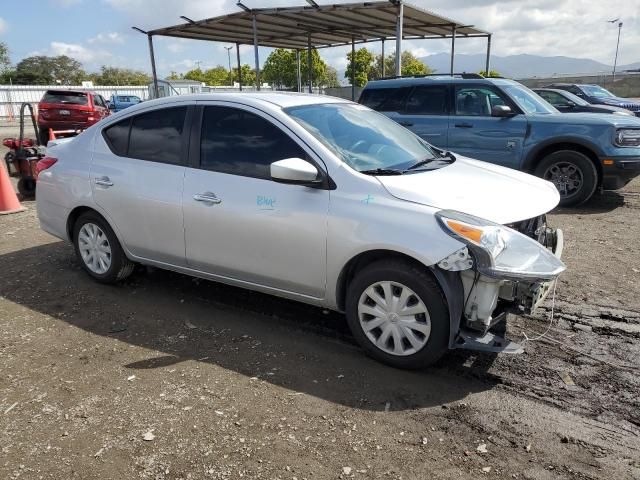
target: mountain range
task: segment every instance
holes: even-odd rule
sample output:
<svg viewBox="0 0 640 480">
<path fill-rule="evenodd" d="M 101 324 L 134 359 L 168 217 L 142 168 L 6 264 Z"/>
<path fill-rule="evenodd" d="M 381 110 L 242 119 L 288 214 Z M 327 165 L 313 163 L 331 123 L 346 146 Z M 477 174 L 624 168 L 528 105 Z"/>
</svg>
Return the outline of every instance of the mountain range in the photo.
<svg viewBox="0 0 640 480">
<path fill-rule="evenodd" d="M 506 77 L 515 78 L 545 77 L 562 74 L 581 74 L 608 73 L 612 72 L 612 66 L 590 59 L 578 58 L 563 56 L 545 56 L 525 54 L 502 56 L 491 55 L 490 69 L 496 70 Z M 482 54 L 456 54 L 454 68 L 455 72 L 477 72 L 485 68 L 486 55 Z M 438 53 L 418 58 L 438 73 L 448 73 L 450 69 L 450 53 Z M 617 66 L 616 72 L 640 69 L 640 61 L 630 64 Z"/>
</svg>

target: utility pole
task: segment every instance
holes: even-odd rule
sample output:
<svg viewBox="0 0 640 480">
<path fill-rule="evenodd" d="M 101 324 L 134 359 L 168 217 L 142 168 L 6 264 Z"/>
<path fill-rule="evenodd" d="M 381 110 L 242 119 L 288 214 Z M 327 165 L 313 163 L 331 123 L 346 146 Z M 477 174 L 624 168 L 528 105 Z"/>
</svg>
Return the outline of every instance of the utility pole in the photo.
<svg viewBox="0 0 640 480">
<path fill-rule="evenodd" d="M 231 65 L 231 61 L 230 52 L 234 47 L 232 46 L 228 46 L 230 47 L 224 47 L 227 51 L 228 55 L 228 59 L 229 71 L 231 85 L 233 86 L 233 75 Z"/>
<path fill-rule="evenodd" d="M 612 75 L 612 82 L 615 81 L 615 76 L 616 72 L 618 55 L 619 51 L 619 46 L 621 33 L 621 29 L 623 25 L 623 22 L 619 21 L 621 19 L 617 18 L 616 19 L 608 21 L 608 23 L 612 23 L 613 24 L 617 22 L 618 22 L 618 34 L 617 39 L 616 50 L 614 60 Z"/>
</svg>

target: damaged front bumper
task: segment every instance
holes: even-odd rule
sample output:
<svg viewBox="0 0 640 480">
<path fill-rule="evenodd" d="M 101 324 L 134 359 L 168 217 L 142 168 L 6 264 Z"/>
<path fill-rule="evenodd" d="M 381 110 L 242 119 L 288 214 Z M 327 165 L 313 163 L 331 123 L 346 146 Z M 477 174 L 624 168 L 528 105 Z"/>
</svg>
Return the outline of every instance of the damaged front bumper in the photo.
<svg viewBox="0 0 640 480">
<path fill-rule="evenodd" d="M 483 275 L 475 269 L 460 270 L 460 275 L 464 289 L 464 302 L 462 319 L 460 329 L 451 347 L 477 350 L 486 352 L 523 353 L 522 346 L 490 331 L 495 325 L 505 321 L 508 313 L 523 314 L 532 314 L 554 288 L 557 276 L 553 279 L 517 278 L 510 276 L 501 277 Z M 564 238 L 562 230 L 549 228 L 546 224 L 546 218 L 542 216 L 528 221 L 530 232 L 521 224 L 509 226 L 541 243 L 559 259 L 563 256 Z"/>
</svg>

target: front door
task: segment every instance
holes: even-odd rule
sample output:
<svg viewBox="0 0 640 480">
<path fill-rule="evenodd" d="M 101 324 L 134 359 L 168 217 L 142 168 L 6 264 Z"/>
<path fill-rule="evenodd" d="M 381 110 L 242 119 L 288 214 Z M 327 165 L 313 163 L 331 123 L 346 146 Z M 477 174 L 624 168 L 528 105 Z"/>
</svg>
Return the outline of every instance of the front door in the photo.
<svg viewBox="0 0 640 480">
<path fill-rule="evenodd" d="M 308 159 L 323 169 L 322 163 L 277 123 L 260 112 L 247 107 L 239 108 L 221 103 L 204 103 L 203 108 L 198 152 L 193 152 L 198 159 L 193 167 L 186 170 L 183 201 L 187 263 L 190 267 L 223 277 L 318 298 L 324 297 L 326 274 L 326 243 L 329 191 L 305 186 L 278 183 L 270 179 L 270 164 L 275 161 L 294 157 Z"/>
<path fill-rule="evenodd" d="M 491 86 L 455 85 L 454 114 L 449 119 L 448 148 L 452 151 L 468 157 L 513 168 L 519 168 L 521 161 L 523 146 L 527 128 L 527 121 L 524 115 L 518 114 L 511 117 L 493 117 L 491 113 L 493 107 L 499 105 L 505 105 L 516 108 L 504 94 Z"/>
<path fill-rule="evenodd" d="M 133 255 L 175 265 L 185 265 L 182 195 L 187 150 L 186 146 L 187 138 L 186 127 L 188 106 L 157 109 L 124 119 L 105 129 L 103 135 L 97 134 L 91 170 L 91 181 L 94 199 L 120 235 L 121 239 Z"/>
</svg>

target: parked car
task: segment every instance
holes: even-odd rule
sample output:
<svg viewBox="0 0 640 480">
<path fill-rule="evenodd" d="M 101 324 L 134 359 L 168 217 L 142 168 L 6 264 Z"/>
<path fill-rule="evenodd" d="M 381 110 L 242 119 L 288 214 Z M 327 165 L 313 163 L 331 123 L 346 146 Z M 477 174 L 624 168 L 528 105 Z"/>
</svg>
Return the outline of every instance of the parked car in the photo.
<svg viewBox="0 0 640 480">
<path fill-rule="evenodd" d="M 139 96 L 131 95 L 111 95 L 109 102 L 109 109 L 115 112 L 117 112 L 131 106 L 136 105 L 142 101 Z"/>
<path fill-rule="evenodd" d="M 636 116 L 640 116 L 640 102 L 625 98 L 618 97 L 599 85 L 588 84 L 554 83 L 545 87 L 546 88 L 565 90 L 579 97 L 592 104 L 599 105 L 605 105 L 622 108 L 632 111 Z"/>
<path fill-rule="evenodd" d="M 45 146 L 49 138 L 49 129 L 58 130 L 83 130 L 109 116 L 110 112 L 105 101 L 101 95 L 92 92 L 73 90 L 56 90 L 46 91 L 38 105 L 38 125 L 41 142 Z"/>
<path fill-rule="evenodd" d="M 398 367 L 419 367 L 432 363 L 451 347 L 516 352 L 522 348 L 489 332 L 490 327 L 505 318 L 506 311 L 532 311 L 565 267 L 558 257 L 562 249 L 562 233 L 547 226 L 544 214 L 557 205 L 560 195 L 551 183 L 517 171 L 454 155 L 435 148 L 385 116 L 360 105 L 331 97 L 296 94 L 226 94 L 170 97 L 149 101 L 116 114 L 69 141 L 50 148 L 37 185 L 37 211 L 43 230 L 73 243 L 79 262 L 90 276 L 104 284 L 119 281 L 131 274 L 137 262 L 346 312 L 347 321 L 357 341 L 375 358 Z"/>
<path fill-rule="evenodd" d="M 623 108 L 600 104 L 592 104 L 565 90 L 548 88 L 533 88 L 532 90 L 552 105 L 562 113 L 600 113 L 617 114 L 633 116 L 633 112 Z"/>
<path fill-rule="evenodd" d="M 361 94 L 360 103 L 384 113 L 437 147 L 467 156 L 534 174 L 554 183 L 559 190 L 563 206 L 579 205 L 589 199 L 599 187 L 618 190 L 640 173 L 640 119 L 630 116 L 597 114 L 565 115 L 520 83 L 504 79 L 486 79 L 476 75 L 437 76 L 370 81 Z"/>
</svg>

